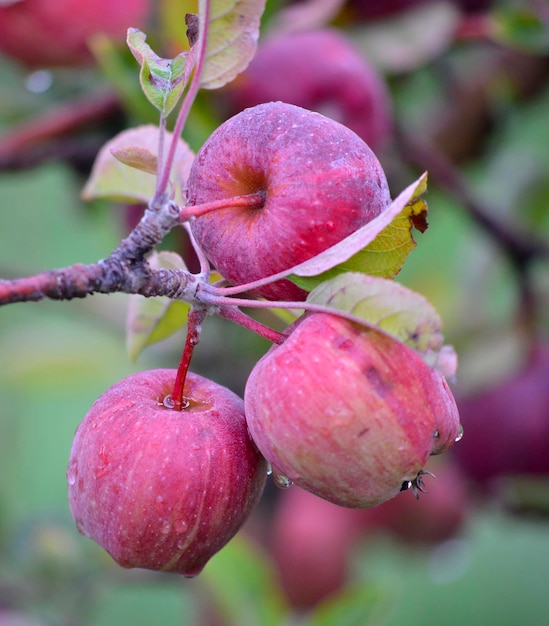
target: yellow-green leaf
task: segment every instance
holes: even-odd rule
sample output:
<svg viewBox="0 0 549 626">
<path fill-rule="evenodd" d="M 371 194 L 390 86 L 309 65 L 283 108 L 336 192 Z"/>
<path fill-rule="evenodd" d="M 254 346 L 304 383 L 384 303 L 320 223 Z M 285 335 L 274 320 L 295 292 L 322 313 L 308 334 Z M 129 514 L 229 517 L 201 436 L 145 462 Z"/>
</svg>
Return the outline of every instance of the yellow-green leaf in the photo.
<svg viewBox="0 0 549 626">
<path fill-rule="evenodd" d="M 161 58 L 155 53 L 146 41 L 146 34 L 137 29 L 129 28 L 127 36 L 127 44 L 141 68 L 140 73 L 140 81 L 143 92 L 151 103 L 166 116 L 173 110 L 180 98 L 185 88 L 187 79 L 186 71 L 187 52 L 183 51 L 172 59 Z"/>
<path fill-rule="evenodd" d="M 155 175 L 157 171 L 157 167 L 158 161 L 157 156 L 150 151 L 139 146 L 131 146 L 133 147 L 120 148 L 111 150 L 112 155 L 119 161 L 124 164 L 147 173 Z"/>
<path fill-rule="evenodd" d="M 374 276 L 393 278 L 401 269 L 408 255 L 416 245 L 412 232 L 414 228 L 422 232 L 427 228 L 427 206 L 422 197 L 427 187 L 427 173 L 404 190 L 391 204 L 386 210 L 373 220 L 337 244 L 313 258 L 292 269 L 290 279 L 303 288 L 309 290 L 337 275 L 348 272 L 359 272 Z"/>
<path fill-rule="evenodd" d="M 82 192 L 82 197 L 87 200 L 98 198 L 108 198 L 119 201 L 148 203 L 155 191 L 156 178 L 154 174 L 144 170 L 154 169 L 156 163 L 159 140 L 159 127 L 152 125 L 144 125 L 132 129 L 124 130 L 104 145 L 99 152 L 94 163 L 91 174 Z M 174 189 L 176 202 L 182 204 L 182 188 L 187 179 L 194 156 L 186 142 L 179 139 L 170 179 Z M 166 132 L 165 144 L 171 141 L 172 133 Z M 126 161 L 122 163 L 120 156 Z"/>
<path fill-rule="evenodd" d="M 236 76 L 246 68 L 255 54 L 259 35 L 260 21 L 265 8 L 265 0 L 211 0 L 209 25 L 207 43 L 206 61 L 201 76 L 201 87 L 208 89 L 214 89 L 219 88 L 233 80 Z"/>
<path fill-rule="evenodd" d="M 434 307 L 421 295 L 392 280 L 370 276 L 360 273 L 347 273 L 339 275 L 315 288 L 308 297 L 306 302 L 325 305 L 331 308 L 351 314 L 381 329 L 421 353 L 438 352 L 442 347 L 442 322 Z"/>
</svg>

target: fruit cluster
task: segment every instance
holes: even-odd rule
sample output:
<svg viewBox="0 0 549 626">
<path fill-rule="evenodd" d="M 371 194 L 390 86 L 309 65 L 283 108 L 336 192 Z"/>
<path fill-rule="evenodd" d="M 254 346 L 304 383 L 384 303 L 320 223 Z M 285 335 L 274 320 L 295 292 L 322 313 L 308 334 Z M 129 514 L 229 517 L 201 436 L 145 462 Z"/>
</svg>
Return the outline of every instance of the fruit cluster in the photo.
<svg viewBox="0 0 549 626">
<path fill-rule="evenodd" d="M 259 500 L 269 467 L 281 487 L 294 483 L 332 503 L 351 508 L 371 508 L 407 489 L 420 490 L 427 458 L 447 450 L 460 435 L 457 407 L 444 377 L 409 346 L 379 328 L 343 318 L 335 311 L 311 309 L 285 330 L 280 341 L 252 368 L 242 401 L 230 391 L 192 373 L 181 379 L 177 370 L 155 370 L 133 375 L 113 386 L 93 406 L 76 432 L 68 469 L 69 501 L 78 529 L 104 547 L 120 565 L 196 575 L 213 555 L 237 532 Z M 253 287 L 258 282 L 319 254 L 384 213 L 391 201 L 382 166 L 365 142 L 338 122 L 294 105 L 274 101 L 245 110 L 223 124 L 203 146 L 192 165 L 186 190 L 189 208 L 217 207 L 213 210 L 197 211 L 190 227 L 201 251 L 229 283 L 273 306 L 284 300 L 298 306 L 308 294 L 288 280 Z M 182 402 L 174 402 L 173 389 L 183 382 Z"/>
</svg>

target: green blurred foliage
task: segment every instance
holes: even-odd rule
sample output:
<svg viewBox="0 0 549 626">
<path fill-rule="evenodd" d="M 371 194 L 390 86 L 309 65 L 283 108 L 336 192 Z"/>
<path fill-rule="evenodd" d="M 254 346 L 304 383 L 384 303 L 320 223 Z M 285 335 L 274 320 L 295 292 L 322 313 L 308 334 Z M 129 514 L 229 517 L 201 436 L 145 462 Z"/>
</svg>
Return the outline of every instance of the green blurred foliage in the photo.
<svg viewBox="0 0 549 626">
<path fill-rule="evenodd" d="M 146 350 L 132 365 L 125 348 L 125 326 L 128 297 L 115 295 L 64 303 L 18 304 L 0 308 L 0 608 L 12 608 L 51 626 L 117 626 L 121 624 L 177 626 L 301 624 L 305 625 L 384 626 L 436 624 L 457 625 L 542 626 L 549 612 L 546 584 L 549 559 L 549 522 L 511 514 L 487 498 L 480 498 L 466 526 L 454 540 L 429 548 L 407 548 L 392 539 L 370 542 L 366 535 L 353 556 L 349 586 L 305 615 L 292 612 L 280 588 L 274 561 L 250 531 L 239 534 L 195 580 L 119 569 L 98 546 L 79 536 L 71 520 L 66 494 L 65 473 L 73 432 L 94 400 L 111 384 L 138 369 L 177 366 L 184 337 L 180 333 Z M 426 296 L 442 316 L 446 340 L 456 345 L 462 363 L 456 389 L 458 393 L 513 368 L 524 339 L 521 321 L 523 291 L 513 264 L 495 240 L 470 216 L 461 203 L 431 176 L 428 195 L 429 226 L 397 279 Z M 32 274 L 43 269 L 94 261 L 108 255 L 126 231 L 122 207 L 106 203 L 85 204 L 78 198 L 85 179 L 64 161 L 51 160 L 27 170 L 0 172 L 0 277 Z M 477 199 L 497 218 L 514 231 L 547 238 L 549 231 L 549 83 L 545 77 L 537 92 L 522 98 L 500 68 L 485 87 L 490 121 L 472 152 L 458 160 L 460 172 Z M 411 71 L 390 77 L 397 117 L 403 126 L 425 132 L 432 118 L 449 107 L 448 77 L 462 80 L 494 53 L 491 45 L 463 43 Z M 247 374 L 268 343 L 223 320 L 208 319 L 193 361 L 193 368 L 242 394 Z M 1 131 L 68 97 L 104 86 L 105 74 L 92 71 L 54 74 L 54 87 L 40 95 L 25 90 L 26 72 L 2 58 L 0 62 L 0 127 Z M 141 98 L 132 105 L 132 85 L 138 85 L 137 69 L 107 43 L 96 42 L 101 61 L 127 101 L 128 121 L 148 122 L 152 119 Z M 535 262 L 529 275 L 536 299 L 535 334 L 548 336 L 549 275 L 546 258 Z M 219 120 L 215 93 L 200 96 L 186 131 L 195 149 Z M 421 172 L 395 164 L 389 154 L 384 161 L 394 195 Z M 528 20 L 513 25 L 511 12 L 504 13 L 507 40 L 522 40 L 526 28 L 536 28 L 536 41 L 545 41 L 537 27 Z M 269 490 L 264 508 L 268 513 L 275 497 Z M 535 498 L 546 499 L 547 485 L 543 484 Z M 268 527 L 265 514 L 251 522 Z"/>
</svg>

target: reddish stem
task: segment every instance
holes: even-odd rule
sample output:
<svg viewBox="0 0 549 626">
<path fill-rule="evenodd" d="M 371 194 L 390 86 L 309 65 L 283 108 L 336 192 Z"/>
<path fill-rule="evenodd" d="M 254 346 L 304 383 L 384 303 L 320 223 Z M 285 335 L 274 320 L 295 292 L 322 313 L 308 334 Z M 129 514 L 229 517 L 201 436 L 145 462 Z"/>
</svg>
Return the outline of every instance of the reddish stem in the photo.
<svg viewBox="0 0 549 626">
<path fill-rule="evenodd" d="M 114 113 L 119 109 L 119 102 L 113 93 L 108 92 L 90 96 L 67 103 L 48 111 L 40 117 L 22 123 L 12 128 L 1 136 L 0 149 L 0 156 L 1 160 L 7 160 L 39 143 L 70 133 L 86 124 L 96 121 Z"/>
<path fill-rule="evenodd" d="M 233 207 L 244 208 L 261 208 L 265 202 L 265 194 L 260 192 L 216 200 L 200 204 L 195 206 L 186 206 L 181 209 L 180 219 L 183 223 L 192 217 L 198 217 L 206 214 L 210 212 L 225 208 Z"/>
<path fill-rule="evenodd" d="M 194 349 L 199 342 L 201 331 L 201 325 L 207 314 L 206 310 L 202 308 L 191 308 L 188 316 L 187 327 L 187 334 L 185 344 L 177 373 L 171 398 L 171 405 L 174 410 L 181 410 L 187 406 L 184 394 L 184 388 L 187 374 Z"/>
<path fill-rule="evenodd" d="M 286 335 L 271 328 L 247 315 L 231 303 L 231 305 L 222 307 L 219 310 L 219 315 L 239 325 L 244 327 L 262 337 L 276 344 L 281 344 L 286 339 Z"/>
<path fill-rule="evenodd" d="M 188 63 L 195 62 L 193 75 L 185 97 L 182 103 L 174 126 L 172 138 L 165 161 L 163 163 L 163 169 L 158 172 L 157 180 L 156 195 L 160 197 L 168 187 L 169 179 L 171 170 L 175 157 L 178 140 L 181 135 L 193 103 L 200 88 L 202 72 L 206 58 L 210 17 L 210 0 L 199 0 L 198 4 L 199 26 L 198 41 L 191 49 L 191 53 L 187 58 Z M 196 51 L 196 56 L 192 53 Z"/>
</svg>

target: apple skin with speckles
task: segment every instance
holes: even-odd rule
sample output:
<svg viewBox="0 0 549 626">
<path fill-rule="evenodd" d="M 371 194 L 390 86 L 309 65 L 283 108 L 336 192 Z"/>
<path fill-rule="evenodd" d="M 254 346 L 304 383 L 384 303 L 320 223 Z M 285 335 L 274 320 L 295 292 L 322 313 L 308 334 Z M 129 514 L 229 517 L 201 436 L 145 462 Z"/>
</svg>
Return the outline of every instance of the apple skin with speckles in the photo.
<svg viewBox="0 0 549 626">
<path fill-rule="evenodd" d="M 248 434 L 241 398 L 226 388 L 193 373 L 188 373 L 184 392 L 190 406 L 180 411 L 165 407 L 163 400 L 173 389 L 177 370 L 159 369 L 133 374 L 112 386 L 93 405 L 76 432 L 70 456 L 67 474 L 70 508 L 78 530 L 101 545 L 119 565 L 178 573 L 188 576 L 197 575 L 211 557 L 230 540 L 246 520 L 260 498 L 266 480 L 267 466 Z"/>
<path fill-rule="evenodd" d="M 242 285 L 274 275 L 311 258 L 340 241 L 379 215 L 391 202 L 387 181 L 381 165 L 369 146 L 352 131 L 341 124 L 320 114 L 283 102 L 270 102 L 247 109 L 229 119 L 214 131 L 199 151 L 193 163 L 187 183 L 187 205 L 192 206 L 249 194 L 264 194 L 263 206 L 251 208 L 228 206 L 191 220 L 192 233 L 213 265 L 232 285 Z M 303 301 L 308 294 L 287 279 L 254 290 L 256 294 L 270 300 Z"/>
<path fill-rule="evenodd" d="M 283 343 L 271 349 L 253 368 L 245 389 L 245 409 L 251 436 L 276 473 L 284 475 L 301 487 L 335 504 L 352 508 L 370 508 L 390 499 L 420 477 L 430 455 L 441 453 L 452 446 L 460 431 L 459 416 L 453 396 L 443 376 L 427 365 L 418 353 L 399 341 L 376 330 L 368 330 L 332 314 L 314 313 L 299 320 Z"/>
</svg>

